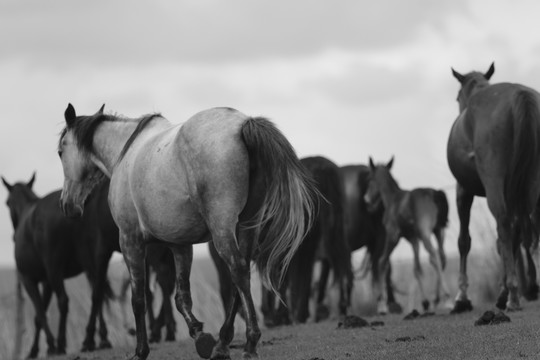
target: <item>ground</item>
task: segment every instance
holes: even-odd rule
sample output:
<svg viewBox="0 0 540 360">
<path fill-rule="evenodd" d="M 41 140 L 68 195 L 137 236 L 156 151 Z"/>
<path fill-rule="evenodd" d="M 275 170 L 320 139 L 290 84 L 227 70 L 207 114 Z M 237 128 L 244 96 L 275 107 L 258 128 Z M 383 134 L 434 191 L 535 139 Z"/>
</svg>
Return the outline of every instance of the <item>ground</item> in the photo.
<svg viewBox="0 0 540 360">
<path fill-rule="evenodd" d="M 338 320 L 284 327 L 273 329 L 264 329 L 259 348 L 260 359 L 271 360 L 285 359 L 298 360 L 385 359 L 518 359 L 523 358 L 540 359 L 540 302 L 524 303 L 524 310 L 520 312 L 508 313 L 512 322 L 496 325 L 474 326 L 474 322 L 490 307 L 477 308 L 473 312 L 457 315 L 450 315 L 447 310 L 436 311 L 435 315 L 427 317 L 420 317 L 413 320 L 403 320 L 404 315 L 365 317 L 369 322 L 383 321 L 385 325 L 352 329 L 338 329 Z M 191 360 L 200 359 L 197 355 L 192 341 L 179 341 L 181 342 L 152 345 L 148 360 Z M 110 350 L 56 357 L 55 360 L 115 360 L 126 359 L 133 354 L 135 348 L 118 348 Z M 231 359 L 241 359 L 241 345 L 244 338 L 244 334 L 236 334 L 231 353 Z"/>
</svg>

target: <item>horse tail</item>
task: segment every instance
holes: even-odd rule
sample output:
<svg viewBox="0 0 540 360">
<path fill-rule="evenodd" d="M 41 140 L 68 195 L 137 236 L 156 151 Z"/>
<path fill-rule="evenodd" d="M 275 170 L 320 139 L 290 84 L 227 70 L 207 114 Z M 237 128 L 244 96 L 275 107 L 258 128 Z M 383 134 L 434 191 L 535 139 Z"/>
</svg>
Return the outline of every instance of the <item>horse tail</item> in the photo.
<svg viewBox="0 0 540 360">
<path fill-rule="evenodd" d="M 241 224 L 255 229 L 257 244 L 254 260 L 260 273 L 263 284 L 278 294 L 275 284 L 281 282 L 291 260 L 314 221 L 318 192 L 313 181 L 300 162 L 292 146 L 282 133 L 269 120 L 259 117 L 254 117 L 246 120 L 241 129 L 241 134 L 250 158 L 250 188 L 256 180 L 264 184 L 264 194 L 250 192 L 250 197 L 262 196 L 261 204 L 254 218 L 246 224 Z"/>
<path fill-rule="evenodd" d="M 437 220 L 436 227 L 441 229 L 445 228 L 448 224 L 448 220 L 449 206 L 448 202 L 447 197 L 444 191 L 440 190 L 435 190 L 433 196 L 434 201 L 437 207 Z"/>
<path fill-rule="evenodd" d="M 533 198 L 533 193 L 537 191 L 540 167 L 540 146 L 539 142 L 540 126 L 540 114 L 538 102 L 534 93 L 526 90 L 516 92 L 514 103 L 512 107 L 513 125 L 513 149 L 510 163 L 504 185 L 504 194 L 507 211 L 511 224 L 525 226 L 523 230 L 530 229 L 530 216 L 537 202 L 537 198 Z"/>
</svg>

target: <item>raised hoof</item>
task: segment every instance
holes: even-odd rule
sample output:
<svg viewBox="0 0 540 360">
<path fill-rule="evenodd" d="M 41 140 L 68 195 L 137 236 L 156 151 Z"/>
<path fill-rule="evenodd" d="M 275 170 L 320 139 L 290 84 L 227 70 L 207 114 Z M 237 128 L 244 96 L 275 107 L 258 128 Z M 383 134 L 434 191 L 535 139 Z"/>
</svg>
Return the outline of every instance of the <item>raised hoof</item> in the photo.
<svg viewBox="0 0 540 360">
<path fill-rule="evenodd" d="M 391 314 L 401 314 L 403 313 L 403 309 L 401 305 L 399 303 L 395 302 L 390 302 L 392 303 L 388 303 L 388 309 Z"/>
<path fill-rule="evenodd" d="M 112 345 L 109 340 L 103 340 L 100 342 L 99 349 L 108 349 L 112 348 Z"/>
<path fill-rule="evenodd" d="M 202 358 L 206 359 L 210 359 L 214 347 L 217 343 L 213 336 L 207 333 L 200 333 L 198 337 L 195 340 L 195 344 L 198 355 Z"/>
<path fill-rule="evenodd" d="M 470 300 L 466 299 L 467 300 L 457 300 L 454 305 L 454 307 L 451 311 L 450 313 L 453 314 L 457 314 L 473 310 L 473 308 L 472 304 Z"/>
</svg>

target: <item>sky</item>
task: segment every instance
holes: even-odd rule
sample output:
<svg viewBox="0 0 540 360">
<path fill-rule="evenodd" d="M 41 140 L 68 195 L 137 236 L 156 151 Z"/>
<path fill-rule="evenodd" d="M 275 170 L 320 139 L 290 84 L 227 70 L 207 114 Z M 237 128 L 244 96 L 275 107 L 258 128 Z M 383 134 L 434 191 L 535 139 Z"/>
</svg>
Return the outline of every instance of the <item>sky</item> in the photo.
<svg viewBox="0 0 540 360">
<path fill-rule="evenodd" d="M 486 71 L 493 60 L 496 70 L 491 82 L 518 82 L 540 90 L 540 21 L 540 3 L 536 1 L 431 0 L 325 1 L 320 0 L 270 1 L 246 0 L 160 0 L 149 2 L 126 0 L 105 1 L 53 0 L 48 1 L 1 0 L 0 7 L 0 174 L 10 182 L 25 181 L 36 171 L 35 192 L 41 196 L 61 187 L 63 182 L 62 168 L 56 153 L 58 135 L 64 124 L 63 113 L 68 103 L 72 103 L 78 114 L 92 114 L 105 104 L 105 110 L 133 117 L 159 111 L 173 123 L 182 123 L 198 111 L 217 106 L 232 106 L 248 115 L 269 117 L 283 131 L 301 157 L 322 155 L 341 165 L 367 163 L 370 155 L 377 162 L 385 162 L 395 155 L 393 173 L 402 187 L 408 189 L 423 186 L 452 189 L 455 183 L 446 163 L 446 142 L 450 128 L 459 111 L 456 99 L 459 84 L 451 75 L 451 66 L 463 73 L 473 70 Z M 13 266 L 13 230 L 6 206 L 0 206 L 0 265 Z M 0 197 L 7 198 L 7 190 L 2 186 Z"/>
</svg>

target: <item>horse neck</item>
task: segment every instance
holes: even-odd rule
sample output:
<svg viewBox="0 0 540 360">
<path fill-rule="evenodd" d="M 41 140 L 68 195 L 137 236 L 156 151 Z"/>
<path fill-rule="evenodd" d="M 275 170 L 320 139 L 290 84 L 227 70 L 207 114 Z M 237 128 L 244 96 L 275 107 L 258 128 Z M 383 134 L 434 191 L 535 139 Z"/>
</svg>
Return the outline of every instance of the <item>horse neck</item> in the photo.
<svg viewBox="0 0 540 360">
<path fill-rule="evenodd" d="M 400 197 L 404 192 L 399 186 L 390 173 L 389 176 L 384 178 L 384 179 L 380 184 L 380 189 L 381 199 L 385 208 L 388 208 L 391 203 L 395 201 L 395 199 Z"/>
<path fill-rule="evenodd" d="M 97 128 L 93 138 L 93 154 L 95 158 L 96 165 L 110 177 L 111 174 L 119 158 L 121 151 L 131 135 L 137 127 L 137 121 L 104 121 Z"/>
</svg>

